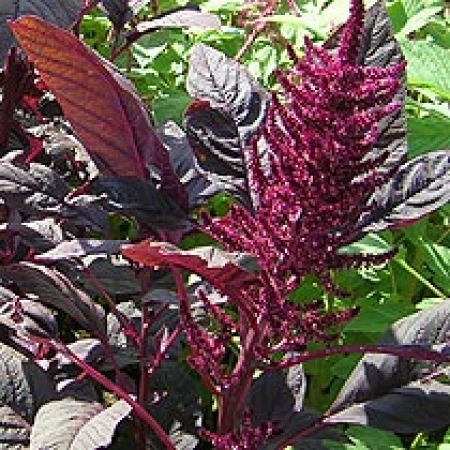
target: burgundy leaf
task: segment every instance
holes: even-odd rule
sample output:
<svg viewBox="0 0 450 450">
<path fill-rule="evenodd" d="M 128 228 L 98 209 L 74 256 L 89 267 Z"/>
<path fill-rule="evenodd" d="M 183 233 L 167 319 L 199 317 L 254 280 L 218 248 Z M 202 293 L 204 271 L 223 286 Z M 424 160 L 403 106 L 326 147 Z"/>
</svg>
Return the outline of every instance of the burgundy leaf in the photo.
<svg viewBox="0 0 450 450">
<path fill-rule="evenodd" d="M 10 282 L 14 282 L 23 296 L 30 296 L 34 299 L 36 298 L 43 303 L 54 307 L 63 311 L 88 330 L 104 332 L 104 314 L 103 309 L 92 300 L 89 296 L 74 285 L 66 276 L 54 269 L 29 263 L 21 263 L 1 267 L 0 272 L 1 278 Z"/>
<path fill-rule="evenodd" d="M 144 105 L 130 82 L 125 78 L 109 63 L 98 56 L 73 35 L 32 16 L 19 19 L 9 25 L 12 30 L 61 105 L 65 115 L 86 147 L 95 160 L 102 174 L 134 176 L 147 179 L 149 166 L 156 168 L 161 178 L 162 190 L 168 193 L 182 206 L 186 205 L 185 193 L 171 166 L 167 152 L 155 134 Z"/>
<path fill-rule="evenodd" d="M 0 3 L 0 64 L 1 66 L 10 47 L 14 45 L 14 38 L 6 25 L 7 21 L 26 15 L 32 15 L 40 17 L 46 21 L 66 29 L 70 27 L 76 19 L 83 6 L 83 0 L 67 0 L 63 1 L 57 0 L 2 0 Z"/>
<path fill-rule="evenodd" d="M 123 247 L 122 254 L 126 257 L 134 261 L 151 267 L 173 265 L 186 269 L 197 274 L 217 287 L 222 287 L 227 291 L 248 282 L 255 282 L 258 276 L 250 271 L 255 269 L 255 261 L 253 257 L 247 254 L 239 253 L 231 253 L 225 252 L 213 247 L 199 247 L 192 250 L 184 251 L 175 246 L 168 243 L 147 240 L 137 244 Z"/>
<path fill-rule="evenodd" d="M 444 205 L 450 200 L 450 191 L 448 187 L 450 182 L 450 151 L 437 151 L 416 158 L 404 164 L 392 178 L 374 194 L 369 203 L 369 212 L 362 215 L 359 225 L 364 232 L 379 231 L 389 228 L 405 226 Z"/>
</svg>

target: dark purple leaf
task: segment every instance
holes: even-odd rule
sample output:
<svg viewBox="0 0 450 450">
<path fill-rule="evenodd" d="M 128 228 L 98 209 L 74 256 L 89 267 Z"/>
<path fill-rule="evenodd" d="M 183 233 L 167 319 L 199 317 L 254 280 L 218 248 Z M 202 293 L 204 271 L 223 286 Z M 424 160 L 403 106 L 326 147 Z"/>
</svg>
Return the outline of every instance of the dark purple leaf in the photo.
<svg viewBox="0 0 450 450">
<path fill-rule="evenodd" d="M 28 171 L 20 168 L 9 163 L 0 163 L 0 196 L 10 208 L 29 213 L 34 213 L 52 211 L 60 211 L 65 197 L 69 192 L 69 188 L 65 182 L 51 169 L 39 164 L 31 164 Z"/>
<path fill-rule="evenodd" d="M 0 446 L 6 449 L 23 450 L 29 450 L 29 437 L 31 430 L 31 424 L 24 419 L 12 408 L 6 405 L 2 405 L 0 408 Z"/>
<path fill-rule="evenodd" d="M 327 414 L 329 423 L 338 423 L 347 420 L 376 427 L 385 428 L 391 417 L 397 417 L 389 430 L 411 433 L 439 428 L 450 423 L 448 415 L 439 417 L 439 411 L 450 406 L 450 390 L 447 385 L 436 382 L 423 381 L 436 368 L 430 363 L 422 363 L 390 355 L 375 354 L 365 354 L 350 376 Z M 450 302 L 447 300 L 438 305 L 404 318 L 393 325 L 380 343 L 388 345 L 419 345 L 439 350 L 435 344 L 445 344 L 450 330 Z M 428 418 L 419 419 L 419 408 L 427 409 Z M 434 407 L 437 415 L 429 414 Z M 416 431 L 404 431 L 414 428 Z M 441 351 L 447 351 L 444 347 Z"/>
<path fill-rule="evenodd" d="M 121 400 L 106 408 L 99 403 L 82 401 L 70 398 L 50 402 L 40 408 L 36 417 L 30 439 L 31 448 L 63 448 L 69 450 L 81 450 L 105 448 L 111 443 L 116 429 L 120 422 L 130 414 L 131 408 L 128 404 Z"/>
<path fill-rule="evenodd" d="M 187 90 L 197 101 L 187 111 L 185 117 L 185 123 L 187 134 L 195 151 L 199 152 L 201 164 L 204 169 L 218 175 L 219 179 L 227 176 L 235 180 L 233 184 L 245 182 L 246 166 L 246 148 L 257 131 L 265 116 L 268 104 L 268 94 L 250 74 L 246 68 L 235 61 L 226 57 L 223 53 L 199 43 L 194 49 L 191 57 L 187 83 Z M 247 204 L 249 198 L 247 192 Z M 245 198 L 242 192 L 241 197 Z"/>
<path fill-rule="evenodd" d="M 117 255 L 121 246 L 126 243 L 126 241 L 114 240 L 80 239 L 74 239 L 69 241 L 62 241 L 50 250 L 46 252 L 36 256 L 36 260 L 55 261 L 72 258 L 81 258 L 85 256 L 102 255 Z"/>
<path fill-rule="evenodd" d="M 369 203 L 370 211 L 360 218 L 360 227 L 364 232 L 379 231 L 390 228 L 405 226 L 444 205 L 450 200 L 450 191 L 448 187 L 450 182 L 450 151 L 437 151 L 416 158 L 402 165 L 394 176 L 374 194 Z"/>
<path fill-rule="evenodd" d="M 124 331 L 121 326 L 115 314 L 109 313 L 107 317 L 107 334 L 108 340 L 119 367 L 125 367 L 139 364 L 140 358 L 138 353 L 134 344 Z M 173 308 L 164 310 L 157 320 L 152 323 L 149 330 L 149 335 L 147 351 L 149 356 L 157 354 L 166 343 L 166 339 L 169 335 L 179 324 L 179 317 L 177 309 Z M 117 306 L 118 311 L 131 322 L 134 328 L 139 331 L 142 327 L 142 312 L 136 306 L 134 302 L 120 302 Z M 179 338 L 168 350 L 167 354 L 168 358 L 178 361 L 179 355 L 182 350 Z M 101 366 L 101 370 L 112 370 L 110 362 L 105 360 Z"/>
<path fill-rule="evenodd" d="M 43 303 L 54 307 L 63 311 L 74 319 L 82 326 L 88 330 L 104 332 L 104 313 L 102 308 L 98 305 L 85 293 L 78 288 L 64 275 L 56 270 L 47 267 L 29 263 L 21 263 L 1 267 L 0 272 L 1 278 L 15 283 L 23 296 L 29 295 Z"/>
<path fill-rule="evenodd" d="M 38 365 L 15 350 L 0 342 L 0 404 L 11 408 L 26 421 L 31 421 L 34 417 L 39 407 L 44 403 L 53 397 L 54 393 L 52 382 L 50 377 L 38 367 Z"/>
<path fill-rule="evenodd" d="M 394 36 L 390 19 L 388 15 L 384 1 L 378 0 L 373 6 L 366 11 L 364 27 L 358 63 L 367 67 L 387 67 L 399 62 L 404 59 L 401 49 Z M 379 125 L 379 140 L 368 157 L 372 158 L 387 152 L 388 156 L 380 171 L 384 172 L 406 161 L 407 151 L 406 126 L 406 117 L 404 107 L 382 120 Z M 406 75 L 404 75 L 401 85 L 393 100 L 404 105 L 406 97 Z M 326 43 L 326 48 L 336 48 L 342 34 L 342 26 Z"/>
<path fill-rule="evenodd" d="M 97 257 L 93 259 L 91 258 L 82 261 L 97 281 L 103 288 L 107 292 L 111 295 L 136 295 L 142 293 L 142 286 L 136 274 L 127 262 L 124 261 L 123 258 L 115 258 Z M 86 289 L 92 289 L 93 293 L 98 293 L 90 284 L 90 280 L 86 278 Z"/>
<path fill-rule="evenodd" d="M 306 378 L 302 366 L 298 365 L 282 371 L 263 373 L 253 384 L 250 392 L 249 407 L 257 424 L 269 421 L 273 421 L 280 432 L 263 447 L 264 450 L 276 450 L 280 444 L 313 424 L 315 420 L 319 419 L 320 415 L 304 408 L 304 398 L 307 386 Z M 326 449 L 321 444 L 320 440 L 328 438 L 339 439 L 340 435 L 336 431 L 330 429 L 310 434 L 307 439 L 303 439 L 295 449 Z"/>
<path fill-rule="evenodd" d="M 58 326 L 54 314 L 46 307 L 38 302 L 30 300 L 16 298 L 0 305 L 0 323 L 8 328 L 13 333 L 23 333 L 51 338 L 56 338 L 58 335 Z"/>
<path fill-rule="evenodd" d="M 201 11 L 198 5 L 189 3 L 187 5 L 175 8 L 153 17 L 151 19 L 140 22 L 126 35 L 127 47 L 146 34 L 156 31 L 162 28 L 181 28 L 194 27 L 208 29 L 220 29 L 221 25 L 220 18 L 213 14 Z"/>
<path fill-rule="evenodd" d="M 0 226 L 1 231 L 6 230 L 20 236 L 24 243 L 38 251 L 45 251 L 52 248 L 63 240 L 63 230 L 60 224 L 53 218 L 46 218 L 44 219 L 18 223 L 14 222 L 5 224 L 4 227 Z"/>
<path fill-rule="evenodd" d="M 65 114 L 88 151 L 94 158 L 102 174 L 109 175 L 136 176 L 142 179 L 148 178 L 148 171 L 156 169 L 161 180 L 161 189 L 173 198 L 180 206 L 185 207 L 187 202 L 186 195 L 170 164 L 167 152 L 155 134 L 143 102 L 130 82 L 109 62 L 102 59 L 73 35 L 32 16 L 17 20 L 9 25 L 38 70 L 40 75 L 55 95 Z M 87 84 L 79 80 L 88 80 Z"/>
<path fill-rule="evenodd" d="M 96 205 L 96 199 L 90 199 L 85 196 L 67 197 L 70 191 L 69 187 L 65 181 L 52 169 L 40 164 L 32 163 L 27 171 L 10 163 L 0 163 L 0 196 L 10 208 L 23 212 L 39 216 L 55 216 L 61 218 L 70 219 L 73 224 L 104 230 L 108 228 L 108 218 L 106 212 Z"/>
<path fill-rule="evenodd" d="M 404 59 L 400 46 L 394 36 L 390 19 L 388 15 L 384 1 L 378 0 L 366 13 L 365 18 L 364 31 L 361 45 L 359 63 L 365 66 L 374 67 L 387 67 L 399 62 Z M 383 166 L 384 172 L 396 166 L 405 162 L 407 154 L 406 119 L 405 109 L 401 108 L 400 110 L 382 120 L 379 125 L 380 136 L 370 156 L 376 156 L 388 151 L 388 157 Z M 406 93 L 406 75 L 404 74 L 402 83 L 393 100 L 405 105 Z"/>
<path fill-rule="evenodd" d="M 127 22 L 133 18 L 134 13 L 129 4 L 131 2 L 128 0 L 101 0 L 100 3 L 103 8 L 106 12 L 109 18 L 113 24 L 116 30 L 122 30 L 124 26 Z"/>
<path fill-rule="evenodd" d="M 158 421 L 169 434 L 171 439 L 174 444 L 178 443 L 176 448 L 194 449 L 199 440 L 196 437 L 202 418 L 202 414 L 200 403 L 199 392 L 194 379 L 185 368 L 176 361 L 166 361 L 150 379 L 149 385 L 150 391 L 156 394 L 157 399 L 148 405 L 148 410 Z"/>
<path fill-rule="evenodd" d="M 140 22 L 136 25 L 136 29 L 139 34 L 143 34 L 162 28 L 176 28 L 193 27 L 211 29 L 220 29 L 221 25 L 220 18 L 216 15 L 209 13 L 200 11 L 197 5 L 192 5 L 192 4 L 169 11 L 145 21 Z"/>
<path fill-rule="evenodd" d="M 222 108 L 228 112 L 239 128 L 239 135 L 244 144 L 247 144 L 263 119 L 266 111 L 268 96 L 265 90 L 252 76 L 245 67 L 221 52 L 203 44 L 199 44 L 194 47 L 191 56 L 187 84 L 187 89 L 190 95 L 196 99 L 208 102 L 212 108 Z"/>
<path fill-rule="evenodd" d="M 380 398 L 356 404 L 345 409 L 324 420 L 328 423 L 354 423 L 366 425 L 402 434 L 413 434 L 436 431 L 449 425 L 450 421 L 448 414 L 450 406 L 450 386 L 433 380 L 413 382 L 403 387 L 395 389 Z"/>
<path fill-rule="evenodd" d="M 217 172 L 220 171 L 220 163 L 216 168 L 212 155 L 200 164 L 192 149 L 185 133 L 175 122 L 169 122 L 158 128 L 158 135 L 168 150 L 172 164 L 184 187 L 188 195 L 190 208 L 194 208 L 198 206 L 203 205 L 206 200 L 218 193 L 223 191 L 243 200 L 248 199 L 245 179 L 241 176 L 223 175 Z"/>
<path fill-rule="evenodd" d="M 245 283 L 249 283 L 257 281 L 257 275 L 252 271 L 256 270 L 256 264 L 255 259 L 251 255 L 240 253 L 229 253 L 210 246 L 206 247 L 200 247 L 190 250 L 184 251 L 173 245 L 163 242 L 154 242 L 148 240 L 132 245 L 122 247 L 122 254 L 131 260 L 150 267 L 173 265 L 186 269 L 197 274 L 216 287 L 220 289 L 221 287 L 228 291 Z"/>
<path fill-rule="evenodd" d="M 249 406 L 253 413 L 255 421 L 259 423 L 270 420 L 283 421 L 287 420 L 292 413 L 299 412 L 303 409 L 303 403 L 307 385 L 305 375 L 302 366 L 298 365 L 288 369 L 280 371 L 263 373 L 253 384 L 250 393 L 250 397 Z"/>
<path fill-rule="evenodd" d="M 57 0 L 2 0 L 0 3 L 0 65 L 2 65 L 8 51 L 10 47 L 14 45 L 14 39 L 6 24 L 8 20 L 12 20 L 25 15 L 32 15 L 40 17 L 46 21 L 66 29 L 70 27 L 76 19 L 83 6 L 83 0 L 67 0 L 63 1 Z"/>
<path fill-rule="evenodd" d="M 90 338 L 84 338 L 68 345 L 69 350 L 80 359 L 93 366 L 103 358 L 105 353 L 102 345 L 98 339 Z M 59 352 L 52 360 L 57 363 L 59 370 L 67 373 L 69 368 L 76 367 L 72 360 Z"/>
<path fill-rule="evenodd" d="M 147 226 L 152 226 L 158 229 L 186 229 L 189 225 L 189 218 L 176 201 L 167 196 L 150 181 L 146 181 L 131 177 L 109 177 L 96 180 L 89 186 L 89 192 L 97 197 L 101 196 L 104 208 L 110 212 L 114 212 L 133 217 Z"/>
<path fill-rule="evenodd" d="M 99 400 L 99 396 L 93 383 L 92 380 L 84 378 L 77 377 L 75 378 L 68 378 L 58 383 L 56 387 L 60 398 L 68 398 L 66 397 L 74 398 L 78 400 L 86 400 L 91 402 L 95 402 Z"/>
</svg>

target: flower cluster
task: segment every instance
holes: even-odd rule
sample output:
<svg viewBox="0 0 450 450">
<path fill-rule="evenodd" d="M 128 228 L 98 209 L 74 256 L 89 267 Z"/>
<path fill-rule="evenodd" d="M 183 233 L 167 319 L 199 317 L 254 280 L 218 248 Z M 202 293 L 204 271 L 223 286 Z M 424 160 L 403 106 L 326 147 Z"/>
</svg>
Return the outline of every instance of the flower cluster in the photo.
<svg viewBox="0 0 450 450">
<path fill-rule="evenodd" d="M 276 435 L 278 431 L 274 423 L 270 422 L 264 422 L 259 425 L 252 424 L 251 411 L 246 411 L 242 419 L 240 427 L 232 432 L 222 435 L 216 434 L 203 429 L 201 432 L 204 438 L 209 440 L 214 446 L 215 450 L 253 450 L 261 447 L 267 440 Z"/>
<path fill-rule="evenodd" d="M 352 0 L 350 17 L 343 29 L 339 46 L 334 51 L 319 47 L 306 40 L 304 57 L 300 59 L 289 49 L 294 65 L 292 70 L 275 72 L 284 96 L 272 95 L 266 118 L 248 152 L 248 180 L 254 204 L 253 212 L 236 204 L 225 217 L 214 219 L 205 214 L 204 221 L 208 233 L 229 251 L 250 253 L 256 256 L 261 270 L 258 284 L 242 286 L 230 302 L 238 308 L 240 321 L 239 335 L 242 350 L 233 374 L 238 382 L 223 394 L 218 433 L 206 436 L 218 448 L 259 448 L 254 442 L 247 447 L 243 443 L 245 437 L 252 440 L 259 429 L 246 422 L 242 409 L 233 415 L 230 404 L 237 396 L 242 407 L 255 367 L 280 368 L 280 358 L 304 351 L 311 342 L 328 342 L 335 338 L 335 327 L 347 321 L 355 314 L 356 310 L 327 311 L 320 300 L 305 305 L 290 301 L 289 296 L 307 274 L 316 276 L 327 290 L 340 294 L 329 273 L 335 270 L 384 259 L 391 255 L 371 256 L 351 256 L 343 254 L 339 249 L 361 237 L 358 220 L 368 209 L 369 198 L 392 174 L 385 171 L 383 165 L 389 155 L 373 150 L 379 138 L 379 122 L 403 106 L 393 100 L 400 88 L 404 67 L 403 61 L 387 68 L 365 67 L 359 60 L 364 24 L 363 0 Z M 196 361 L 198 367 L 207 362 Z"/>
<path fill-rule="evenodd" d="M 208 222 L 209 233 L 229 250 L 249 252 L 257 256 L 262 269 L 274 281 L 281 297 L 285 297 L 306 274 L 316 275 L 328 289 L 334 289 L 329 277 L 330 270 L 339 269 L 361 263 L 365 259 L 341 255 L 338 249 L 360 237 L 357 221 L 367 209 L 367 201 L 376 188 L 385 181 L 387 175 L 377 169 L 387 158 L 387 154 L 371 155 L 379 136 L 379 121 L 398 110 L 402 105 L 392 100 L 399 88 L 404 66 L 404 62 L 385 68 L 363 67 L 358 61 L 364 18 L 362 1 L 353 0 L 350 17 L 343 30 L 339 47 L 335 52 L 313 45 L 307 39 L 304 58 L 300 59 L 290 49 L 295 65 L 287 74 L 279 70 L 276 75 L 285 95 L 283 103 L 274 93 L 260 136 L 253 141 L 249 164 L 249 183 L 258 203 L 254 214 L 238 205 L 224 218 Z M 263 162 L 260 154 L 262 145 L 268 148 L 268 164 Z"/>
</svg>

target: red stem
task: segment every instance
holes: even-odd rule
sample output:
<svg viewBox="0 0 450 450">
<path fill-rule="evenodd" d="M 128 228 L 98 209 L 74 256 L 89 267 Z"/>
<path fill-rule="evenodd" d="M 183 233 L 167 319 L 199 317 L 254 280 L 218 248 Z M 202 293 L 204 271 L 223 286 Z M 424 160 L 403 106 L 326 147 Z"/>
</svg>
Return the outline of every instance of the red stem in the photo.
<svg viewBox="0 0 450 450">
<path fill-rule="evenodd" d="M 108 305 L 112 313 L 114 314 L 127 337 L 131 338 L 133 343 L 138 350 L 141 346 L 140 337 L 137 331 L 133 325 L 130 320 L 123 315 L 117 308 L 116 304 L 105 290 L 101 284 L 97 279 L 90 269 L 86 267 L 82 267 L 81 269 L 84 274 L 89 278 L 94 287 L 106 302 Z"/>
<path fill-rule="evenodd" d="M 314 351 L 305 351 L 300 355 L 295 357 L 271 364 L 264 365 L 261 369 L 273 371 L 291 367 L 308 361 L 325 358 L 330 356 L 342 354 L 367 353 L 384 354 L 388 354 L 404 358 L 437 362 L 439 363 L 450 362 L 450 356 L 447 356 L 433 350 L 429 350 L 417 345 L 362 345 L 354 344 L 327 348 Z"/>
<path fill-rule="evenodd" d="M 169 437 L 156 420 L 138 403 L 134 400 L 124 391 L 117 385 L 84 361 L 76 356 L 64 343 L 47 340 L 45 341 L 57 350 L 64 354 L 73 362 L 88 374 L 89 376 L 129 404 L 133 409 L 134 413 L 152 429 L 164 445 L 167 450 L 176 450 Z"/>
</svg>

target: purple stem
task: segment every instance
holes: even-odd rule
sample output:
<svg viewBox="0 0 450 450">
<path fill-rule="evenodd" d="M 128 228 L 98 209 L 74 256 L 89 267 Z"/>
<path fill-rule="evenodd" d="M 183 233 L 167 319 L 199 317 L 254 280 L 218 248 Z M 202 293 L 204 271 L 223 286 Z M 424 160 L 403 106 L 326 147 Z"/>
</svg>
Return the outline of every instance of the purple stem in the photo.
<svg viewBox="0 0 450 450">
<path fill-rule="evenodd" d="M 130 338 L 137 349 L 140 349 L 141 345 L 140 338 L 138 332 L 133 325 L 130 320 L 121 313 L 117 308 L 115 303 L 99 282 L 91 270 L 85 267 L 82 267 L 81 270 L 89 279 L 92 283 L 94 287 L 97 291 L 107 303 L 111 311 L 115 316 L 119 322 L 125 335 Z"/>
<path fill-rule="evenodd" d="M 147 351 L 147 341 L 150 327 L 148 309 L 147 305 L 143 305 L 141 309 L 142 315 L 142 321 L 140 339 L 139 359 L 140 375 L 140 382 L 138 396 L 138 403 L 144 407 L 147 401 L 148 395 L 148 381 L 147 358 L 148 358 Z M 145 430 L 142 422 L 138 426 L 137 434 L 138 436 L 138 450 L 145 450 L 146 446 L 146 441 Z"/>
<path fill-rule="evenodd" d="M 450 356 L 447 356 L 433 350 L 429 350 L 417 345 L 356 345 L 347 345 L 334 347 L 313 351 L 305 351 L 299 356 L 271 364 L 264 365 L 261 369 L 273 371 L 291 367 L 308 361 L 325 358 L 330 356 L 342 354 L 363 353 L 388 354 L 404 358 L 431 361 L 442 363 L 450 361 Z"/>
<path fill-rule="evenodd" d="M 64 343 L 56 341 L 46 340 L 45 341 L 59 351 L 64 354 L 79 367 L 86 372 L 89 376 L 122 399 L 132 407 L 135 414 L 151 428 L 165 446 L 167 450 L 176 450 L 169 437 L 159 424 L 139 403 L 134 400 L 124 391 L 117 385 L 84 361 L 76 356 Z"/>
</svg>

